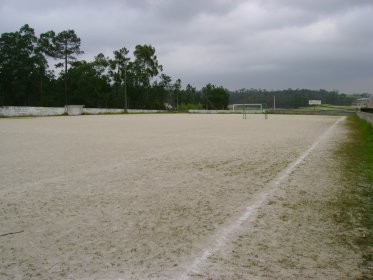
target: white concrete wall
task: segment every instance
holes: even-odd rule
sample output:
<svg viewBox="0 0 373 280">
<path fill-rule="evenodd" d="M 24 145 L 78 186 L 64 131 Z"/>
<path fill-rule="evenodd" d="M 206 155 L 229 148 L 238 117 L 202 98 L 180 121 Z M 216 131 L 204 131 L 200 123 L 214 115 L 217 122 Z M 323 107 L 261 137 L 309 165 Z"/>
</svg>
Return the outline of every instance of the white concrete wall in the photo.
<svg viewBox="0 0 373 280">
<path fill-rule="evenodd" d="M 83 111 L 83 109 L 84 105 L 66 105 L 65 107 L 66 111 L 69 116 L 73 116 L 82 115 Z"/>
<path fill-rule="evenodd" d="M 124 109 L 118 109 L 96 108 L 83 108 L 82 105 L 70 105 L 63 107 L 36 107 L 14 106 L 8 106 L 0 107 L 0 116 L 6 117 L 27 116 L 47 116 L 62 115 L 66 112 L 70 115 L 91 114 L 119 113 L 124 113 Z M 132 109 L 128 109 L 128 113 L 155 113 L 168 112 L 165 110 L 154 110 Z"/>
<path fill-rule="evenodd" d="M 368 113 L 364 112 L 359 112 L 357 113 L 360 118 L 365 120 L 368 121 L 373 127 L 373 114 Z"/>
<path fill-rule="evenodd" d="M 36 116 L 61 115 L 65 113 L 65 108 L 63 107 L 34 107 L 14 106 L 3 106 L 5 107 L 0 107 L 0 116 Z"/>
<path fill-rule="evenodd" d="M 136 109 L 128 109 L 128 111 L 127 109 L 128 113 L 158 113 L 169 112 L 166 110 L 152 110 Z"/>
<path fill-rule="evenodd" d="M 99 108 L 83 108 L 83 113 L 86 114 L 97 114 L 114 113 L 112 114 L 118 113 L 122 113 L 125 111 L 122 109 L 117 109 Z"/>
<path fill-rule="evenodd" d="M 118 109 L 100 108 L 83 108 L 83 113 L 88 114 L 107 114 L 105 113 L 113 114 L 124 113 L 124 109 Z M 128 109 L 127 112 L 130 113 L 155 113 L 168 112 L 165 110 L 153 110 L 135 109 Z"/>
<path fill-rule="evenodd" d="M 196 113 L 209 114 L 226 113 L 233 113 L 233 111 L 227 110 L 188 110 L 189 113 Z"/>
<path fill-rule="evenodd" d="M 373 97 L 372 95 L 369 99 L 368 103 L 368 107 L 373 108 Z"/>
</svg>

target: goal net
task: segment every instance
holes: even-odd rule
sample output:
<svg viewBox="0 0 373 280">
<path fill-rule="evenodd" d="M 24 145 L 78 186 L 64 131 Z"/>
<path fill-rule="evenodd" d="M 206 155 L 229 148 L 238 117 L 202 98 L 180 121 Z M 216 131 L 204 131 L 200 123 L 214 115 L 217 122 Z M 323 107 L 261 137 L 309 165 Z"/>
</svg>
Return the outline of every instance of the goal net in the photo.
<svg viewBox="0 0 373 280">
<path fill-rule="evenodd" d="M 250 114 L 261 114 L 265 113 L 265 108 L 263 108 L 263 104 L 233 104 L 232 109 L 234 113 Z"/>
</svg>

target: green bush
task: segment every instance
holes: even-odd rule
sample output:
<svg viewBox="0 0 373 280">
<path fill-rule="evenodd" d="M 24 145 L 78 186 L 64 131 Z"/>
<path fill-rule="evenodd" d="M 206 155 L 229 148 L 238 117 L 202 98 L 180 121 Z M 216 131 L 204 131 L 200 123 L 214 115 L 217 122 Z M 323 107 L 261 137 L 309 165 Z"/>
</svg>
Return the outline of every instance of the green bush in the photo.
<svg viewBox="0 0 373 280">
<path fill-rule="evenodd" d="M 361 108 L 361 111 L 364 112 L 369 113 L 373 113 L 373 108 Z"/>
<path fill-rule="evenodd" d="M 188 103 L 181 103 L 180 105 L 179 103 L 178 110 L 181 111 L 194 110 L 198 110 L 203 109 L 203 105 L 199 103 L 198 104 Z"/>
</svg>

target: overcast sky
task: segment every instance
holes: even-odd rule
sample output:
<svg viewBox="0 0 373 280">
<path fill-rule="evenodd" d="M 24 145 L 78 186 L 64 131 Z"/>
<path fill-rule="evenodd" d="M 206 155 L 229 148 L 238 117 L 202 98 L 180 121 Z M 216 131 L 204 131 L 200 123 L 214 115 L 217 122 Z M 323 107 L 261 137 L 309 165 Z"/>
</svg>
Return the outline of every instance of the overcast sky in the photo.
<svg viewBox="0 0 373 280">
<path fill-rule="evenodd" d="M 357 92 L 373 92 L 373 0 L 188 0 L 8 0 L 0 0 L 0 33 L 18 31 L 21 26 L 27 23 L 34 28 L 37 34 L 50 30 L 58 32 L 72 28 L 82 40 L 83 59 L 90 60 L 100 52 L 110 56 L 112 51 L 125 46 L 132 52 L 136 44 L 150 44 L 154 46 L 160 63 L 164 66 L 164 72 L 174 79 L 180 78 L 184 87 L 188 82 L 199 88 L 210 82 L 233 90 L 243 88 L 284 89 L 288 88 L 335 89 L 348 93 Z"/>
</svg>

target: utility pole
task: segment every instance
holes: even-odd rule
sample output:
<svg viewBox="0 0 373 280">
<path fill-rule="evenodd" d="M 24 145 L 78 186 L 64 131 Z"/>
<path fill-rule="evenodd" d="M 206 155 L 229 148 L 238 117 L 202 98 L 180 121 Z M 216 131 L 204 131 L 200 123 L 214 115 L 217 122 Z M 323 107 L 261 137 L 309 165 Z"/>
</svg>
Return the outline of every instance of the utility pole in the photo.
<svg viewBox="0 0 373 280">
<path fill-rule="evenodd" d="M 64 85 L 65 101 L 65 105 L 68 105 L 67 88 L 68 84 L 67 67 L 68 58 L 67 49 L 67 39 L 65 39 L 64 44 L 64 61 L 65 59 L 64 67 L 65 65 Z"/>
<path fill-rule="evenodd" d="M 273 99 L 274 97 L 273 106 L 273 111 L 277 110 L 276 109 L 276 99 L 274 94 Z"/>
<path fill-rule="evenodd" d="M 206 110 L 208 110 L 208 93 L 206 89 Z"/>
<path fill-rule="evenodd" d="M 124 112 L 127 113 L 128 111 L 127 92 L 127 75 L 126 70 L 127 66 L 127 62 L 125 62 L 124 67 Z"/>
<path fill-rule="evenodd" d="M 179 102 L 178 95 L 179 97 L 178 89 L 176 93 L 177 95 L 177 101 L 176 106 L 177 104 L 176 108 L 177 106 L 177 112 L 179 109 Z"/>
</svg>

